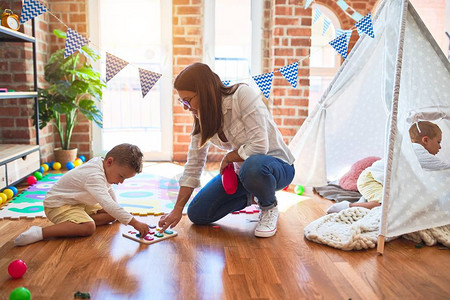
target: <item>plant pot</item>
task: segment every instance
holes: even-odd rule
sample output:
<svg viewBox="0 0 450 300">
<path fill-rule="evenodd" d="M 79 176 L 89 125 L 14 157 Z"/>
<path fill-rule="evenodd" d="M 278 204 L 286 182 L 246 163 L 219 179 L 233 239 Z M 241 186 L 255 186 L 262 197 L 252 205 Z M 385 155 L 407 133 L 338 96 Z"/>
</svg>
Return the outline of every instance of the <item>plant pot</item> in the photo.
<svg viewBox="0 0 450 300">
<path fill-rule="evenodd" d="M 54 149 L 55 162 L 59 162 L 64 167 L 66 166 L 67 162 L 74 162 L 77 157 L 77 148 L 73 148 L 68 150 L 64 150 L 60 148 L 55 148 L 57 149 Z"/>
</svg>

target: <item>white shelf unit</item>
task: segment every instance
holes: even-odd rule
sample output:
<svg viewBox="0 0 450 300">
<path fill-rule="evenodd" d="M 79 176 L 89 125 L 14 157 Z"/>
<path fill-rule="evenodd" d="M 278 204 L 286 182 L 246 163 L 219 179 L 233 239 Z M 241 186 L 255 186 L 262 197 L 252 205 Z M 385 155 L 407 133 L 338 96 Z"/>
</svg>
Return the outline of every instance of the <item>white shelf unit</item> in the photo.
<svg viewBox="0 0 450 300">
<path fill-rule="evenodd" d="M 33 18 L 32 23 L 32 36 L 17 32 L 5 27 L 0 26 L 0 43 L 20 43 L 27 42 L 32 43 L 33 53 L 33 65 L 34 91 L 0 92 L 0 101 L 4 99 L 30 98 L 34 99 L 35 109 L 34 113 L 36 122 L 36 145 L 10 144 L 0 144 L 0 191 L 7 187 L 15 184 L 30 174 L 39 169 L 40 165 L 39 130 L 38 124 L 39 120 L 38 108 L 37 77 L 36 50 L 35 23 Z"/>
</svg>

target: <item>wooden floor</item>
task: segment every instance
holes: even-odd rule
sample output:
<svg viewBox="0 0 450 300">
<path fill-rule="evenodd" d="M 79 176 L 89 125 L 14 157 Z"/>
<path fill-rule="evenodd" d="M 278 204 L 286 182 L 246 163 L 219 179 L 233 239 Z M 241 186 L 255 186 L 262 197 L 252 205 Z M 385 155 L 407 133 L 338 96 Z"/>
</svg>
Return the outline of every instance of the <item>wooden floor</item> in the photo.
<svg viewBox="0 0 450 300">
<path fill-rule="evenodd" d="M 49 240 L 22 247 L 15 247 L 12 241 L 20 233 L 32 225 L 46 226 L 50 223 L 46 219 L 26 220 L 0 220 L 0 299 L 7 299 L 10 292 L 17 287 L 24 286 L 31 291 L 33 299 L 72 299 L 76 291 L 89 292 L 92 299 L 350 299 L 450 299 L 450 251 L 434 247 L 415 248 L 414 242 L 399 239 L 386 244 L 384 256 L 378 256 L 375 250 L 346 252 L 310 242 L 304 238 L 303 229 L 307 224 L 323 215 L 325 210 L 332 203 L 306 191 L 312 198 L 297 202 L 295 198 L 279 199 L 281 209 L 278 231 L 274 237 L 263 239 L 254 237 L 253 232 L 257 215 L 229 215 L 219 222 L 220 229 L 215 229 L 210 226 L 194 226 L 185 216 L 176 228 L 180 236 L 150 246 L 142 245 L 121 236 L 123 225 L 116 223 L 98 228 L 92 237 Z M 14 259 L 22 259 L 28 264 L 28 270 L 23 278 L 14 280 L 7 273 L 8 264 Z M 158 217 L 138 217 L 147 223 L 157 223 Z"/>
</svg>

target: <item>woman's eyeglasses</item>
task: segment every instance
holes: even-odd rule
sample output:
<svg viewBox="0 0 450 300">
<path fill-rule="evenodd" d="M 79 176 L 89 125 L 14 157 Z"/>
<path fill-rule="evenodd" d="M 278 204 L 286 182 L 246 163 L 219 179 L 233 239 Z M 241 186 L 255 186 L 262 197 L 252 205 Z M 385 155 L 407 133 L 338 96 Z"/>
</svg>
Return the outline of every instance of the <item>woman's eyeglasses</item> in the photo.
<svg viewBox="0 0 450 300">
<path fill-rule="evenodd" d="M 192 99 L 196 97 L 198 95 L 195 95 L 191 97 L 178 98 L 178 101 L 183 105 L 189 108 L 191 108 L 190 101 L 191 103 Z"/>
</svg>

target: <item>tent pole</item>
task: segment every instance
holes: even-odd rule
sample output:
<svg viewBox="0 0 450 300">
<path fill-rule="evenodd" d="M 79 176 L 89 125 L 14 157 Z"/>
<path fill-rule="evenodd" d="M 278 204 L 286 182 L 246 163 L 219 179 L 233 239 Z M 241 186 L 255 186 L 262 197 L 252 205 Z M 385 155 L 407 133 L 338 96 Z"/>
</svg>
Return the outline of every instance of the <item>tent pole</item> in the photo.
<svg viewBox="0 0 450 300">
<path fill-rule="evenodd" d="M 377 252 L 379 255 L 383 255 L 385 242 L 385 236 L 381 235 L 378 236 Z"/>
</svg>

